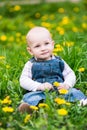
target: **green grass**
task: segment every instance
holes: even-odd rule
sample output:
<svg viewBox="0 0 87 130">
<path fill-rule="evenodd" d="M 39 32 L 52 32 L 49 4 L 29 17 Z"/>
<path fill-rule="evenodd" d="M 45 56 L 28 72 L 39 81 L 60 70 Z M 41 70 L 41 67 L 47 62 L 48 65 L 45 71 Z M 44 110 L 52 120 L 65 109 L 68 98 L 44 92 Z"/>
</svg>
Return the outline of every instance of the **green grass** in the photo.
<svg viewBox="0 0 87 130">
<path fill-rule="evenodd" d="M 27 113 L 22 114 L 18 113 L 17 108 L 20 102 L 25 91 L 20 87 L 19 80 L 21 73 L 23 67 L 26 62 L 31 57 L 28 53 L 26 49 L 26 40 L 25 38 L 27 33 L 32 27 L 37 26 L 43 26 L 49 29 L 55 42 L 55 48 L 54 52 L 58 55 L 62 57 L 71 67 L 75 72 L 77 79 L 76 85 L 74 87 L 78 88 L 82 91 L 87 95 L 87 10 L 87 5 L 86 1 L 78 3 L 71 3 L 67 2 L 63 3 L 61 2 L 57 3 L 47 4 L 29 5 L 22 5 L 17 8 L 17 7 L 9 5 L 9 3 L 2 7 L 0 7 L 0 130 L 20 130 L 18 129 L 25 130 L 45 130 L 43 129 L 50 130 L 83 130 L 87 130 L 87 117 L 86 119 L 87 111 L 87 106 L 83 107 L 78 106 L 78 102 L 74 103 L 69 106 L 64 104 L 59 105 L 54 101 L 55 97 L 55 92 L 51 96 L 47 91 L 46 93 L 47 95 L 46 104 L 49 105 L 49 109 L 45 108 L 39 108 L 37 112 L 35 110 L 34 112 L 29 120 L 25 124 L 24 120 L 27 115 Z M 57 110 L 61 108 L 67 109 L 68 113 L 65 117 L 58 114 Z M 3 112 L 3 108 L 7 106 L 11 107 L 15 110 L 12 112 Z M 1 103 L 8 95 L 10 97 L 7 103 Z M 84 71 L 82 72 L 79 71 L 79 68 L 84 68 Z M 56 46 L 58 45 L 62 48 L 60 51 Z M 62 8 L 62 12 L 58 12 L 60 8 Z M 9 103 L 10 99 L 13 102 Z M 56 49 L 57 48 L 57 52 Z"/>
</svg>

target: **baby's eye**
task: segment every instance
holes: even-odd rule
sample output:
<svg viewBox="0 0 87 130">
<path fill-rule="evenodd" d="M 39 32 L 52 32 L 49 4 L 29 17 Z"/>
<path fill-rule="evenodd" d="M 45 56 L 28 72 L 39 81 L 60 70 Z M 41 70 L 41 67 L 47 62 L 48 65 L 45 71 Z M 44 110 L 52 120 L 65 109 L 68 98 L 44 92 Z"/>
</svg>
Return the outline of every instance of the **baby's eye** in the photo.
<svg viewBox="0 0 87 130">
<path fill-rule="evenodd" d="M 35 48 L 41 47 L 40 46 L 40 45 L 36 45 Z"/>
<path fill-rule="evenodd" d="M 49 43 L 50 42 L 46 42 L 45 45 L 48 45 Z"/>
</svg>

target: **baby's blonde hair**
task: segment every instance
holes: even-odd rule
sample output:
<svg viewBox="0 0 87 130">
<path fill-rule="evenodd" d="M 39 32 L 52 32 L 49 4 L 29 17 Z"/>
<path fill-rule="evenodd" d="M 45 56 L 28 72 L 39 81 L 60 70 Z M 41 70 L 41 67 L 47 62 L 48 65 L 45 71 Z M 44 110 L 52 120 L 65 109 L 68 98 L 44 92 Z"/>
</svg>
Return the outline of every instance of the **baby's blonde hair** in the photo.
<svg viewBox="0 0 87 130">
<path fill-rule="evenodd" d="M 34 34 L 41 34 L 41 32 L 43 32 L 47 33 L 47 35 L 51 40 L 51 35 L 49 31 L 47 31 L 49 30 L 44 27 L 36 26 L 38 27 L 35 27 L 30 30 L 29 31 L 26 36 L 26 40 L 28 45 L 33 42 L 31 40 Z"/>
</svg>

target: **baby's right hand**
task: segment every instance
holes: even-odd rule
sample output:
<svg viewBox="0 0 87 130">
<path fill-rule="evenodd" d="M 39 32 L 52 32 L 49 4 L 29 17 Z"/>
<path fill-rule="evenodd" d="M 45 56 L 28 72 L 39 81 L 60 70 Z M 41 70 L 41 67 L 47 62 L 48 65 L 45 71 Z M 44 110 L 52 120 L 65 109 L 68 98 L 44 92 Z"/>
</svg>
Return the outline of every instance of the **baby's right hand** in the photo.
<svg viewBox="0 0 87 130">
<path fill-rule="evenodd" d="M 48 90 L 52 90 L 53 88 L 53 86 L 49 83 L 48 82 L 41 84 L 38 88 L 37 90 L 39 90 L 43 91 L 47 89 Z"/>
</svg>

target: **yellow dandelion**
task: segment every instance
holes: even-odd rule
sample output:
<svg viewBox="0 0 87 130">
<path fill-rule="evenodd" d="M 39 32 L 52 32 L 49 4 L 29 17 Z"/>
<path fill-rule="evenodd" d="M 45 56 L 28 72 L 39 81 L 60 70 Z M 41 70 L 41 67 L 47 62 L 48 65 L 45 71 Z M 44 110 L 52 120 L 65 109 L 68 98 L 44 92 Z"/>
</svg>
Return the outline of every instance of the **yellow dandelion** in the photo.
<svg viewBox="0 0 87 130">
<path fill-rule="evenodd" d="M 83 20 L 87 20 L 87 15 L 83 15 L 82 18 Z"/>
<path fill-rule="evenodd" d="M 0 56 L 0 60 L 4 60 L 5 58 L 5 56 Z"/>
<path fill-rule="evenodd" d="M 31 115 L 29 114 L 27 115 L 26 116 L 24 120 L 24 123 L 27 123 L 30 119 Z"/>
<path fill-rule="evenodd" d="M 59 110 L 58 108 L 57 113 L 62 116 L 66 116 L 68 113 L 68 111 L 66 109 L 62 108 L 60 109 Z"/>
<path fill-rule="evenodd" d="M 46 21 L 48 19 L 48 15 L 45 15 L 41 17 L 42 21 Z"/>
<path fill-rule="evenodd" d="M 66 102 L 66 105 L 70 106 L 72 104 L 70 102 Z"/>
<path fill-rule="evenodd" d="M 64 50 L 62 46 L 59 44 L 58 44 L 54 47 L 57 47 L 53 50 L 55 51 L 56 50 L 58 52 L 60 52 Z"/>
<path fill-rule="evenodd" d="M 74 7 L 73 10 L 75 12 L 79 12 L 80 9 L 78 7 Z"/>
<path fill-rule="evenodd" d="M 2 15 L 0 15 L 0 21 L 2 19 Z"/>
<path fill-rule="evenodd" d="M 84 69 L 86 68 L 82 67 L 77 70 L 80 72 L 84 72 L 86 70 Z"/>
<path fill-rule="evenodd" d="M 64 17 L 63 18 L 61 22 L 61 24 L 65 25 L 69 23 L 70 21 L 70 19 L 66 16 Z"/>
<path fill-rule="evenodd" d="M 9 69 L 10 67 L 10 65 L 6 65 L 6 68 Z"/>
<path fill-rule="evenodd" d="M 11 101 L 9 96 L 8 96 L 3 100 L 0 102 L 3 104 L 11 104 L 13 102 Z"/>
<path fill-rule="evenodd" d="M 9 112 L 9 113 L 14 111 L 15 110 L 11 107 L 4 107 L 1 109 L 5 112 Z"/>
<path fill-rule="evenodd" d="M 72 29 L 73 32 L 78 32 L 79 31 L 77 27 L 74 26 Z"/>
<path fill-rule="evenodd" d="M 82 23 L 82 27 L 85 29 L 87 29 L 87 24 L 86 23 Z"/>
<path fill-rule="evenodd" d="M 47 104 L 43 103 L 39 103 L 38 107 L 41 108 L 45 107 L 43 108 L 49 108 L 49 106 Z"/>
<path fill-rule="evenodd" d="M 60 83 L 59 82 L 55 82 L 52 84 L 56 87 L 59 87 Z"/>
<path fill-rule="evenodd" d="M 21 6 L 17 5 L 15 6 L 14 7 L 14 11 L 18 11 L 21 10 Z"/>
<path fill-rule="evenodd" d="M 68 47 L 72 46 L 71 42 L 66 41 L 66 43 L 64 40 L 63 45 L 64 46 L 68 46 Z"/>
<path fill-rule="evenodd" d="M 60 35 L 64 35 L 65 32 L 64 29 L 61 29 L 59 32 Z"/>
<path fill-rule="evenodd" d="M 55 30 L 59 31 L 63 28 L 59 26 L 55 28 L 57 29 Z"/>
<path fill-rule="evenodd" d="M 21 33 L 17 32 L 16 35 L 16 37 L 20 37 L 21 35 Z"/>
<path fill-rule="evenodd" d="M 70 42 L 67 41 L 62 43 L 64 44 L 62 45 L 70 47 L 74 45 L 74 42 L 70 41 Z"/>
<path fill-rule="evenodd" d="M 7 36 L 6 35 L 2 35 L 0 39 L 2 40 L 0 41 L 6 41 L 7 40 Z"/>
<path fill-rule="evenodd" d="M 26 39 L 26 38 L 23 34 L 21 38 L 24 42 Z"/>
<path fill-rule="evenodd" d="M 58 11 L 60 13 L 64 13 L 65 12 L 64 8 L 59 8 Z"/>
<path fill-rule="evenodd" d="M 47 22 L 42 22 L 41 25 L 45 27 L 50 28 L 51 26 L 51 24 Z"/>
<path fill-rule="evenodd" d="M 60 94 L 67 94 L 68 92 L 68 90 L 66 89 L 61 89 L 59 90 L 58 90 Z"/>
<path fill-rule="evenodd" d="M 17 37 L 16 40 L 19 44 L 21 41 L 21 39 Z"/>
<path fill-rule="evenodd" d="M 53 53 L 57 53 L 58 52 L 57 48 L 54 48 Z"/>
<path fill-rule="evenodd" d="M 35 15 L 36 18 L 40 18 L 41 14 L 40 16 L 40 13 L 37 12 Z"/>
<path fill-rule="evenodd" d="M 65 31 L 64 28 L 63 28 L 59 26 L 55 29 L 59 32 L 60 35 L 64 35 Z"/>
<path fill-rule="evenodd" d="M 57 98 L 54 99 L 54 100 L 57 104 L 62 105 L 62 104 L 66 104 L 66 103 L 65 99 Z"/>
<path fill-rule="evenodd" d="M 59 48 L 62 46 L 60 44 L 55 44 L 57 45 L 54 47 Z"/>
<path fill-rule="evenodd" d="M 55 18 L 54 14 L 52 14 L 48 17 L 52 20 L 56 19 Z"/>
<path fill-rule="evenodd" d="M 34 106 L 30 106 L 31 109 L 37 111 L 38 109 L 38 107 Z"/>
<path fill-rule="evenodd" d="M 14 37 L 12 35 L 11 38 L 10 36 L 8 40 L 11 42 L 15 41 L 14 40 Z"/>
<path fill-rule="evenodd" d="M 56 56 L 57 56 L 57 53 L 55 52 L 52 53 Z"/>
<path fill-rule="evenodd" d="M 35 26 L 35 24 L 31 21 L 27 22 L 25 22 L 25 26 L 29 27 L 30 28 L 36 27 Z"/>
</svg>

